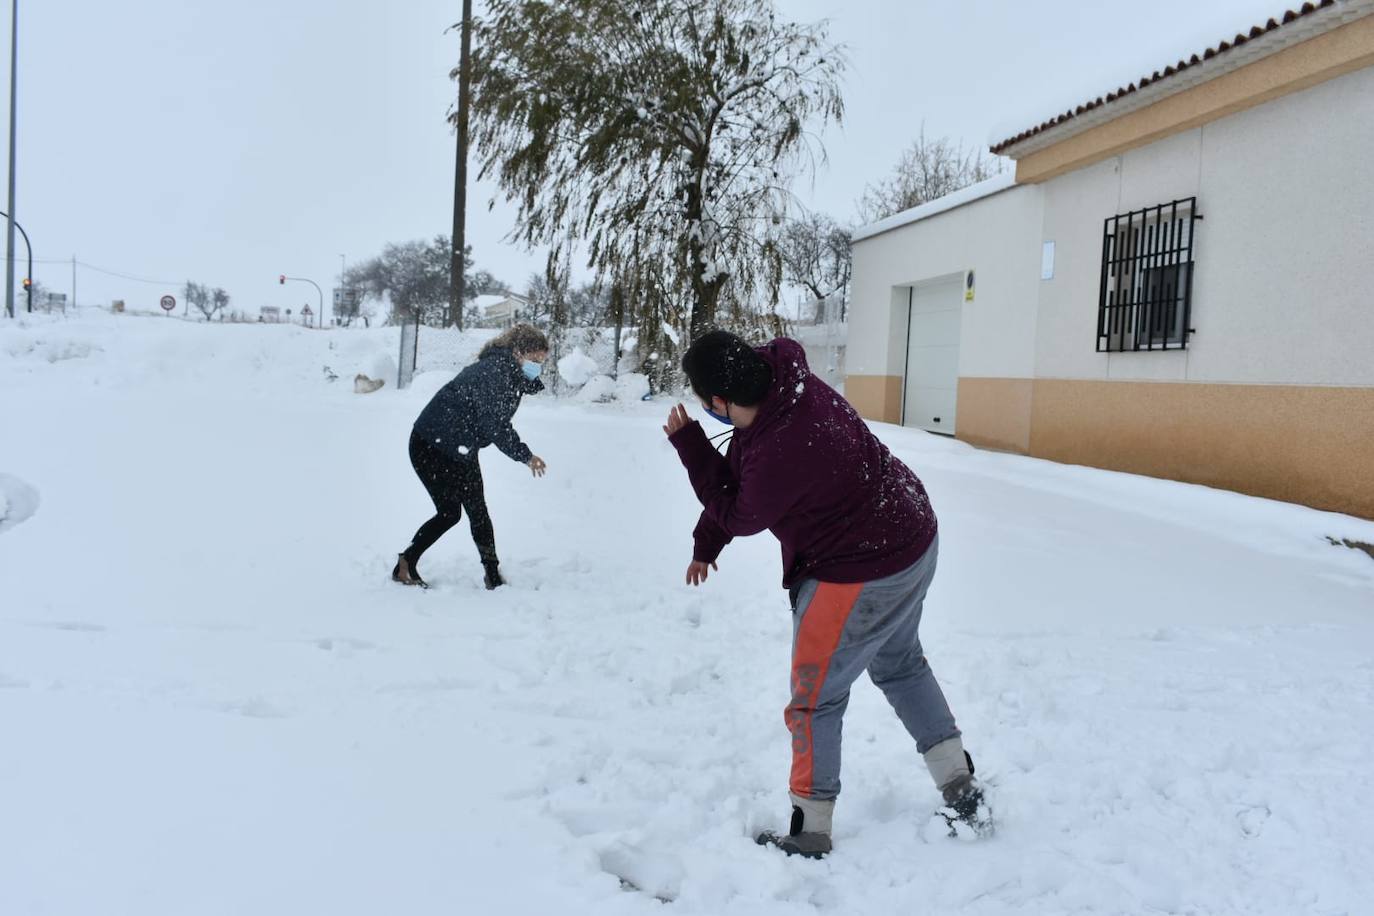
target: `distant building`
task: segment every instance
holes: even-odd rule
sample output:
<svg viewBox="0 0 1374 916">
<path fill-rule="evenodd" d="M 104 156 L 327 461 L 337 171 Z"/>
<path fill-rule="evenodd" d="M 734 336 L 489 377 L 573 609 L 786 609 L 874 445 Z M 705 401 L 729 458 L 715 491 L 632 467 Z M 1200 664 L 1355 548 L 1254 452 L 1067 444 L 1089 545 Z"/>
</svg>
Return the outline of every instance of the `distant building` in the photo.
<svg viewBox="0 0 1374 916">
<path fill-rule="evenodd" d="M 483 295 L 475 297 L 474 303 L 481 316 L 481 326 L 488 328 L 508 328 L 521 320 L 528 305 L 528 300 L 521 296 L 508 293 Z"/>
<path fill-rule="evenodd" d="M 1369 286 L 1361 277 L 1374 255 L 1374 0 L 1323 0 L 1266 23 L 998 143 L 991 150 L 1016 161 L 1015 171 L 856 231 L 845 372 L 847 396 L 866 417 L 948 434 L 972 444 L 1060 461 L 1192 482 L 1374 518 L 1374 337 Z"/>
<path fill-rule="evenodd" d="M 259 321 L 267 323 L 280 323 L 282 319 L 282 312 L 281 308 L 273 306 L 265 306 L 260 309 L 260 314 Z"/>
</svg>

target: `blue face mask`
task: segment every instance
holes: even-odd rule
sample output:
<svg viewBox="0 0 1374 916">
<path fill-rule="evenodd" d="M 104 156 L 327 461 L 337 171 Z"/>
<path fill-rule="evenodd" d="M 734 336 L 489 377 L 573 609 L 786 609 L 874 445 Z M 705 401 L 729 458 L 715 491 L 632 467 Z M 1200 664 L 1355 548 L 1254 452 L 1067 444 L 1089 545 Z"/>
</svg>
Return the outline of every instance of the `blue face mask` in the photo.
<svg viewBox="0 0 1374 916">
<path fill-rule="evenodd" d="M 531 360 L 523 360 L 521 366 L 522 371 L 526 378 L 533 381 L 540 377 L 542 370 L 542 364 Z"/>
<path fill-rule="evenodd" d="M 715 412 L 709 407 L 705 407 L 705 412 L 712 417 L 722 423 L 730 426 L 734 425 L 732 420 L 726 415 L 722 415 Z"/>
</svg>

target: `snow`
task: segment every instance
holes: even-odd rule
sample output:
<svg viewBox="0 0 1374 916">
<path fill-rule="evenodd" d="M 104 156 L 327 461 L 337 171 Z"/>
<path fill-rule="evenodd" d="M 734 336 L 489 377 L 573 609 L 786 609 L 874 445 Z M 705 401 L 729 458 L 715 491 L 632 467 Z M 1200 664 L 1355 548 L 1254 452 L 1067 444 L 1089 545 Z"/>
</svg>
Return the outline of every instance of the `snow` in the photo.
<svg viewBox="0 0 1374 916">
<path fill-rule="evenodd" d="M 617 400 L 629 402 L 644 400 L 650 393 L 651 389 L 649 379 L 646 375 L 639 373 L 622 373 L 616 380 L 615 396 Z"/>
<path fill-rule="evenodd" d="M 856 229 L 852 237 L 855 242 L 937 215 L 1014 187 L 1016 183 L 1014 169 L 1009 169 L 990 178 L 959 190 L 945 196 Z"/>
<path fill-rule="evenodd" d="M 608 402 L 614 398 L 616 390 L 616 383 L 612 377 L 605 375 L 595 375 L 586 382 L 576 396 L 577 401 L 584 403 Z"/>
<path fill-rule="evenodd" d="M 580 348 L 575 348 L 572 352 L 558 360 L 557 367 L 560 378 L 571 387 L 579 388 L 586 384 L 592 377 L 598 374 L 599 368 L 597 361 L 591 358 Z"/>
<path fill-rule="evenodd" d="M 14 527 L 31 517 L 37 510 L 39 503 L 39 496 L 36 490 L 24 481 L 11 475 L 0 472 L 0 533 Z"/>
<path fill-rule="evenodd" d="M 407 464 L 405 440 L 416 413 L 452 371 L 421 373 L 412 388 L 353 395 L 351 377 L 397 347 L 395 329 L 318 332 L 284 326 L 217 326 L 127 316 L 0 322 L 0 469 L 7 506 L 21 488 L 43 497 L 35 513 L 0 537 L 0 914 L 564 913 L 569 914 L 1151 913 L 1272 914 L 1366 912 L 1374 890 L 1373 845 L 1374 560 L 1326 537 L 1374 543 L 1374 523 L 1213 490 L 972 450 L 959 442 L 883 425 L 876 430 L 925 480 L 941 520 L 941 557 L 922 637 L 999 812 L 999 835 L 980 844 L 948 841 L 928 818 L 939 801 L 909 740 L 871 684 L 857 684 L 845 722 L 845 789 L 836 812 L 836 852 L 824 863 L 790 860 L 751 843 L 754 829 L 785 826 L 788 741 L 783 725 L 790 625 L 775 543 L 766 535 L 735 542 L 701 590 L 682 585 L 698 505 L 660 428 L 671 401 L 591 405 L 539 396 L 522 406 L 516 425 L 550 470 L 542 480 L 490 449 L 482 462 L 509 588 L 487 594 L 465 526 L 448 535 L 420 564 L 433 590 L 409 591 L 387 581 L 394 556 L 431 508 Z"/>
</svg>

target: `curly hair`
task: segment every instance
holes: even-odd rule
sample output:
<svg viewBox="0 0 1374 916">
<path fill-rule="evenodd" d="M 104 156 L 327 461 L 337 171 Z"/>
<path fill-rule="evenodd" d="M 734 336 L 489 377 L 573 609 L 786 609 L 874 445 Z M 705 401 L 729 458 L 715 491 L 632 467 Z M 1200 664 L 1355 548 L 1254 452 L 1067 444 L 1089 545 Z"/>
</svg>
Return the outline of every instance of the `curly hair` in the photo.
<svg viewBox="0 0 1374 916">
<path fill-rule="evenodd" d="M 529 324 L 519 323 L 506 330 L 486 344 L 479 353 L 479 358 L 484 358 L 497 350 L 508 350 L 525 354 L 549 351 L 548 337 L 541 331 Z"/>
</svg>

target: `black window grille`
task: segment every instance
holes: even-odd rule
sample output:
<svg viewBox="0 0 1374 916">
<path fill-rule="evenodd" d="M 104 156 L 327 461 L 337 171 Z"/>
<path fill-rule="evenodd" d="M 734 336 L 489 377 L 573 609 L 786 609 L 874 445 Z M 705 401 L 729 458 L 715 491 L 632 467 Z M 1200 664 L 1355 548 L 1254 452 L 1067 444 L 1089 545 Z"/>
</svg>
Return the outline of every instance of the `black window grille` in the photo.
<svg viewBox="0 0 1374 916">
<path fill-rule="evenodd" d="M 1105 219 L 1096 349 L 1101 352 L 1184 349 L 1190 336 L 1195 221 L 1203 218 L 1196 211 L 1196 198 L 1187 198 Z"/>
</svg>

